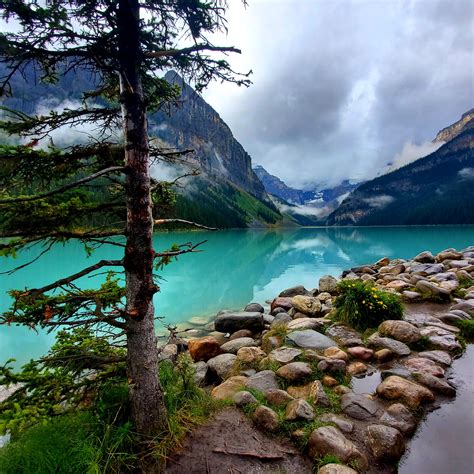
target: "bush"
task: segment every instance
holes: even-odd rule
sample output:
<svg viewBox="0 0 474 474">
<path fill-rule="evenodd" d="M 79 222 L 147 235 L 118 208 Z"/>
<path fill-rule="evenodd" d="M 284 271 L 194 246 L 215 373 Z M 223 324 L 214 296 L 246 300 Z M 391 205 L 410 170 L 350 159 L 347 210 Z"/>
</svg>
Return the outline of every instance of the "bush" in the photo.
<svg viewBox="0 0 474 474">
<path fill-rule="evenodd" d="M 385 291 L 377 289 L 371 282 L 365 282 L 361 280 L 343 280 L 338 285 L 338 295 L 335 301 L 335 309 L 336 307 L 335 319 L 357 329 L 363 330 L 376 327 L 385 320 L 401 319 L 403 315 L 403 305 L 401 299 L 398 295 Z"/>
<path fill-rule="evenodd" d="M 455 324 L 461 331 L 461 336 L 468 340 L 470 340 L 474 339 L 474 320 L 460 320 L 455 322 Z"/>
</svg>

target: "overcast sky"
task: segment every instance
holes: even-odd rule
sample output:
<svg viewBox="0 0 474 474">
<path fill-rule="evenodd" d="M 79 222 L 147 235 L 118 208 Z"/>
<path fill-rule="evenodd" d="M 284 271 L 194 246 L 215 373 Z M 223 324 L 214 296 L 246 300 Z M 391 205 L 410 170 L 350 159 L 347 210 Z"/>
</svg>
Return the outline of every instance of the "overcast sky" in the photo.
<svg viewBox="0 0 474 474">
<path fill-rule="evenodd" d="M 344 179 L 362 180 L 378 175 L 390 161 L 402 164 L 435 149 L 430 143 L 438 130 L 455 121 L 474 105 L 474 32 L 473 2 L 469 0 L 251 0 L 245 10 L 238 0 L 230 0 L 229 36 L 221 41 L 241 48 L 244 54 L 232 57 L 232 64 L 240 70 L 253 69 L 252 85 L 248 90 L 232 85 L 213 84 L 203 95 L 229 125 L 252 159 L 293 186 L 333 185 Z"/>
</svg>

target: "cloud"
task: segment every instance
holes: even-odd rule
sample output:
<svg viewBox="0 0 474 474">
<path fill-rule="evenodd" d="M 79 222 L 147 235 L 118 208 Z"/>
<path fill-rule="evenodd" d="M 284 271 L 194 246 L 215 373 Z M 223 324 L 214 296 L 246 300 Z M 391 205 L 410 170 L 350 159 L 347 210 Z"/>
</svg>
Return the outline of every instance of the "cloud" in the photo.
<svg viewBox="0 0 474 474">
<path fill-rule="evenodd" d="M 466 167 L 466 168 L 461 169 L 458 173 L 461 178 L 465 180 L 474 180 L 474 168 L 470 167 Z"/>
<path fill-rule="evenodd" d="M 370 207 L 378 209 L 382 209 L 383 208 L 394 201 L 395 201 L 395 197 L 388 195 L 378 195 L 380 196 L 376 196 L 368 198 L 362 199 L 365 203 L 369 204 Z"/>
<path fill-rule="evenodd" d="M 421 144 L 418 144 L 410 142 L 406 142 L 403 146 L 402 150 L 394 156 L 393 161 L 387 168 L 384 172 L 389 172 L 397 169 L 415 161 L 430 154 L 434 152 L 442 146 L 445 142 L 438 142 L 434 143 L 430 141 L 428 141 Z"/>
</svg>

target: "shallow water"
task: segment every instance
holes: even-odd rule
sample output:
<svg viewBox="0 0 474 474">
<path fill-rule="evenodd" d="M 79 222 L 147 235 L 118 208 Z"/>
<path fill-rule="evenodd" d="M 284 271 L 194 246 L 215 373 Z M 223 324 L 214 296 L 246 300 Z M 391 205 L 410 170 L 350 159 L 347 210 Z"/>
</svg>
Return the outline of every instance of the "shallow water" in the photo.
<svg viewBox="0 0 474 474">
<path fill-rule="evenodd" d="M 399 465 L 399 474 L 472 474 L 474 470 L 474 344 L 470 344 L 462 357 L 453 363 L 452 377 L 451 381 L 457 388 L 457 396 L 452 402 L 443 403 L 439 409 L 428 414 L 427 418 L 419 427 Z"/>
<path fill-rule="evenodd" d="M 372 373 L 368 374 L 363 377 L 352 377 L 351 383 L 352 391 L 359 394 L 374 394 L 377 387 L 382 381 L 380 371 L 376 370 Z"/>
<path fill-rule="evenodd" d="M 165 250 L 175 243 L 208 241 L 202 248 L 203 252 L 185 255 L 162 270 L 161 291 L 155 297 L 156 311 L 168 323 L 182 324 L 197 316 L 200 322 L 212 317 L 221 309 L 239 309 L 251 301 L 264 302 L 284 289 L 301 283 L 310 289 L 315 287 L 320 276 L 326 274 L 339 275 L 344 269 L 365 263 L 372 263 L 383 256 L 409 258 L 424 250 L 437 252 L 448 247 L 462 248 L 474 243 L 474 226 L 441 227 L 306 228 L 271 230 L 237 230 L 214 232 L 180 232 L 156 234 L 154 240 L 156 250 Z M 83 248 L 75 241 L 64 246 L 59 245 L 34 264 L 10 276 L 0 274 L 0 311 L 5 311 L 10 303 L 6 291 L 12 288 L 39 287 L 75 272 L 103 258 L 120 258 L 120 249 L 116 247 L 99 248 L 90 258 L 86 258 Z M 17 358 L 17 365 L 46 353 L 54 337 L 43 333 L 37 334 L 25 328 L 0 326 L 0 364 L 9 357 Z M 0 259 L 0 272 L 23 263 L 37 255 L 42 249 L 34 248 L 15 259 Z M 91 278 L 84 278 L 78 281 L 82 287 L 95 287 L 105 278 L 103 274 Z"/>
</svg>

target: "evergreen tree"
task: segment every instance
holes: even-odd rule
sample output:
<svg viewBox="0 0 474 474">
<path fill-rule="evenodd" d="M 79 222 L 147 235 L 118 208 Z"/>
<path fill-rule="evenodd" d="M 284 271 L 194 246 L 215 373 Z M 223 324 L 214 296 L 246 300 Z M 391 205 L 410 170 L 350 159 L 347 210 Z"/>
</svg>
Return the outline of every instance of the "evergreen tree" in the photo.
<svg viewBox="0 0 474 474">
<path fill-rule="evenodd" d="M 80 271 L 40 288 L 10 291 L 14 301 L 10 310 L 1 316 L 1 322 L 53 328 L 84 327 L 102 331 L 109 327 L 125 336 L 127 368 L 133 421 L 137 432 L 145 439 L 152 437 L 166 428 L 166 412 L 157 373 L 157 345 L 154 328 L 155 316 L 152 297 L 159 289 L 153 276 L 156 268 L 177 256 L 195 249 L 193 244 L 160 252 L 154 250 L 152 241 L 153 225 L 167 222 L 152 213 L 169 194 L 168 187 L 150 178 L 150 162 L 155 159 L 170 160 L 180 156 L 180 151 L 158 149 L 148 135 L 146 113 L 179 97 L 179 90 L 160 78 L 164 70 L 175 69 L 200 90 L 214 79 L 248 85 L 247 75 L 236 74 L 226 60 L 227 53 L 239 52 L 236 48 L 214 46 L 209 38 L 212 33 L 225 30 L 226 1 L 222 0 L 69 0 L 8 0 L 0 2 L 3 20 L 11 25 L 10 32 L 0 33 L 0 62 L 6 71 L 0 81 L 0 96 L 15 95 L 11 85 L 21 75 L 30 78 L 33 69 L 35 80 L 54 85 L 59 78 L 78 70 L 89 72 L 95 88 L 84 91 L 80 105 L 44 115 L 30 115 L 3 108 L 0 130 L 24 138 L 22 146 L 0 146 L 0 237 L 4 239 L 0 246 L 3 255 L 15 255 L 18 251 L 35 245 L 45 252 L 54 245 L 72 239 L 80 239 L 88 252 L 98 245 L 111 245 L 123 248 L 123 259 L 101 260 Z M 91 123 L 97 128 L 95 136 L 80 144 L 58 151 L 52 142 L 51 134 L 63 127 L 79 127 Z M 113 269 L 125 272 L 125 287 L 121 288 L 119 278 L 110 273 L 105 283 L 97 290 L 83 290 L 74 283 L 86 274 Z M 46 149 L 43 145 L 49 138 L 50 144 Z"/>
</svg>

